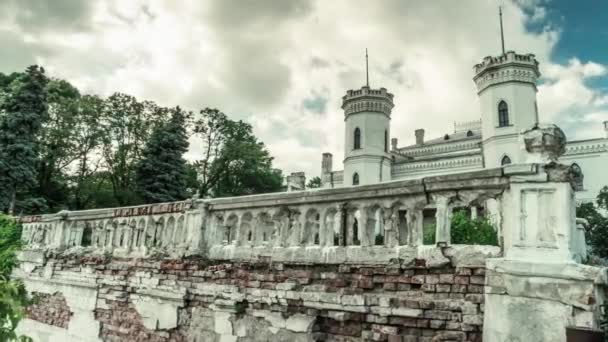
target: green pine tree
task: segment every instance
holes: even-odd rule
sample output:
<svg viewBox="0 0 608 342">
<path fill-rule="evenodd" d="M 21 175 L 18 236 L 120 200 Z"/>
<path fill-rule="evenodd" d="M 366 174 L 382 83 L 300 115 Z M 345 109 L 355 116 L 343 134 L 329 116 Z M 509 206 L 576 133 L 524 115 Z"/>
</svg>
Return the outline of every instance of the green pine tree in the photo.
<svg viewBox="0 0 608 342">
<path fill-rule="evenodd" d="M 172 112 L 170 120 L 164 124 L 159 124 L 152 133 L 143 151 L 141 159 L 136 168 L 136 184 L 138 193 L 146 203 L 153 203 L 175 201 L 186 199 L 189 195 L 187 187 L 188 181 L 188 172 L 187 163 L 183 156 L 189 145 L 186 129 L 186 113 L 177 106 Z"/>
<path fill-rule="evenodd" d="M 43 68 L 36 66 L 31 66 L 26 69 L 26 72 L 11 82 L 0 107 L 0 187 L 6 202 L 1 206 L 10 214 L 14 214 L 16 205 L 19 195 L 26 192 L 36 185 L 36 165 L 39 153 L 38 142 L 38 134 L 47 115 L 47 94 L 45 88 L 48 82 Z"/>
</svg>

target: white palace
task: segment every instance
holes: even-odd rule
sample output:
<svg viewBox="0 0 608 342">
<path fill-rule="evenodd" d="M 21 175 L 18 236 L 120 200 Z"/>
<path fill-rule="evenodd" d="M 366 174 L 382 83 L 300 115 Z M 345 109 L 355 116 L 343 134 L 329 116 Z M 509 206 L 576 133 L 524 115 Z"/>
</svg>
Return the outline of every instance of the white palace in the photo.
<svg viewBox="0 0 608 342">
<path fill-rule="evenodd" d="M 408 146 L 399 146 L 396 138 L 391 139 L 391 113 L 394 106 L 393 96 L 386 88 L 372 89 L 368 85 L 356 90 L 348 90 L 343 99 L 342 107 L 345 117 L 344 170 L 334 170 L 332 156 L 329 152 L 322 155 L 322 188 L 330 188 L 370 184 L 389 181 L 421 178 L 427 176 L 458 173 L 498 167 L 508 164 L 525 163 L 526 151 L 522 149 L 522 133 L 538 125 L 537 81 L 540 76 L 538 62 L 533 54 L 518 54 L 512 51 L 507 51 L 496 57 L 485 57 L 482 62 L 474 66 L 473 80 L 476 86 L 480 107 L 480 120 L 456 124 L 453 133 L 431 139 L 425 138 L 425 129 L 415 129 L 416 144 Z M 570 165 L 584 174 L 583 185 L 576 195 L 579 201 L 593 201 L 601 188 L 608 184 L 608 120 L 603 123 L 605 136 L 567 142 L 566 152 L 560 159 L 561 163 Z"/>
</svg>

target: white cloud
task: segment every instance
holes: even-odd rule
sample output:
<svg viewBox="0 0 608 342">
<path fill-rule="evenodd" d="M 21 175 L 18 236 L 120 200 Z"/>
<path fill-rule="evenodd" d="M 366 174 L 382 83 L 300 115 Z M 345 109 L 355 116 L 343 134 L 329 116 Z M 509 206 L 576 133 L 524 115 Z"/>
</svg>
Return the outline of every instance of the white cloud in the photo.
<svg viewBox="0 0 608 342">
<path fill-rule="evenodd" d="M 339 103 L 346 90 L 360 87 L 364 82 L 364 49 L 370 51 L 370 82 L 373 87 L 384 86 L 394 93 L 396 106 L 392 118 L 392 136 L 399 138 L 400 145 L 412 142 L 414 129 L 424 127 L 430 136 L 439 136 L 451 130 L 453 122 L 478 119 L 479 112 L 471 67 L 485 56 L 498 54 L 500 50 L 499 31 L 496 3 L 490 0 L 442 1 L 412 1 L 390 0 L 380 2 L 336 0 L 256 1 L 255 5 L 235 0 L 197 1 L 124 1 L 114 0 L 76 9 L 80 16 L 63 29 L 56 29 L 57 19 L 37 30 L 21 25 L 9 15 L 0 20 L 0 27 L 10 31 L 10 41 L 20 41 L 17 48 L 28 53 L 11 52 L 15 59 L 0 61 L 0 71 L 12 71 L 18 65 L 25 67 L 33 58 L 18 60 L 22 56 L 35 56 L 53 75 L 66 78 L 86 91 L 106 95 L 114 91 L 125 92 L 169 106 L 179 105 L 194 110 L 209 106 L 218 107 L 233 117 L 250 121 L 256 133 L 269 147 L 277 165 L 286 172 L 304 170 L 310 176 L 320 174 L 321 152 L 333 152 L 337 169 L 343 156 L 343 114 Z M 555 65 L 550 59 L 552 49 L 560 34 L 549 28 L 540 33 L 526 32 L 525 24 L 531 20 L 543 21 L 546 16 L 543 0 L 521 0 L 515 5 L 509 1 L 504 4 L 503 14 L 507 49 L 536 54 L 547 81 L 539 87 L 539 105 L 542 117 L 561 121 L 574 107 L 583 118 L 602 118 L 601 106 L 606 104 L 608 98 L 585 85 L 587 78 L 605 75 L 605 66 L 573 60 L 566 65 Z M 24 43 L 25 36 L 35 37 L 35 42 Z M 318 110 L 310 110 L 310 101 L 314 100 Z M 15 0 L 0 0 L 10 2 L 16 9 Z M 585 131 L 570 124 L 572 130 Z M 189 155 L 197 154 L 194 145 Z"/>
</svg>

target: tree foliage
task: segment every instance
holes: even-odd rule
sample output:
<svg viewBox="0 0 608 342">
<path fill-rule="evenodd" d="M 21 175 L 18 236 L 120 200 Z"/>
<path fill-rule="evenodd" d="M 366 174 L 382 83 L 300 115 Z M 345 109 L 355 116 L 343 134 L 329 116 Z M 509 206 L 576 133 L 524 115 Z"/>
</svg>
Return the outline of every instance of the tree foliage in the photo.
<svg viewBox="0 0 608 342">
<path fill-rule="evenodd" d="M 24 336 L 17 336 L 15 329 L 25 313 L 25 308 L 29 303 L 26 291 L 22 283 L 14 280 L 10 280 L 10 276 L 13 268 L 17 262 L 15 253 L 21 246 L 21 235 L 22 227 L 15 220 L 5 215 L 0 214 L 0 341 L 28 341 L 32 340 Z"/>
<path fill-rule="evenodd" d="M 308 188 L 320 188 L 322 184 L 321 179 L 321 178 L 317 176 L 312 178 L 308 181 L 308 182 L 306 186 Z"/>
<path fill-rule="evenodd" d="M 11 82 L 2 103 L 0 121 L 0 187 L 8 200 L 8 212 L 13 213 L 17 205 L 17 200 L 28 200 L 21 195 L 27 194 L 36 184 L 37 172 L 36 168 L 39 152 L 39 133 L 47 114 L 47 97 L 46 86 L 48 81 L 43 68 L 36 66 L 30 66 L 24 73 Z"/>
<path fill-rule="evenodd" d="M 244 122 L 231 120 L 219 110 L 206 108 L 200 112 L 199 118 L 194 121 L 194 134 L 202 144 L 202 158 L 195 163 L 199 171 L 200 193 L 203 197 L 216 197 L 233 196 L 280 191 L 282 184 L 282 172 L 272 167 L 272 158 L 263 143 L 259 141 L 253 134 L 251 125 Z"/>
<path fill-rule="evenodd" d="M 219 197 L 247 195 L 280 191 L 282 187 L 282 172 L 272 167 L 273 159 L 263 143 L 259 141 L 253 134 L 251 125 L 240 121 L 229 121 L 225 127 L 224 136 L 225 140 L 218 157 L 214 160 L 211 166 L 211 173 L 216 182 L 212 190 L 214 196 Z"/>
<path fill-rule="evenodd" d="M 608 218 L 601 214 L 598 210 L 602 210 L 608 213 L 608 186 L 604 186 L 600 191 L 596 199 L 597 206 L 590 202 L 582 203 L 577 207 L 576 212 L 577 217 L 586 219 L 589 223 L 585 232 L 586 240 L 591 249 L 591 254 L 602 258 L 608 258 L 608 230 Z"/>
<path fill-rule="evenodd" d="M 15 208 L 13 212 L 21 214 L 37 214 L 62 210 L 76 210 L 120 206 L 181 199 L 191 196 L 198 190 L 203 197 L 229 196 L 268 192 L 281 190 L 282 173 L 272 167 L 272 158 L 266 147 L 254 136 L 251 126 L 241 121 L 234 121 L 218 109 L 205 108 L 194 116 L 182 110 L 184 117 L 178 128 L 172 120 L 177 109 L 168 109 L 149 101 L 141 101 L 127 94 L 116 93 L 106 98 L 81 93 L 76 87 L 62 79 L 47 79 L 42 68 L 32 66 L 22 73 L 0 74 L 0 213 Z M 196 140 L 192 155 L 199 156 L 194 162 L 188 162 L 182 158 L 190 140 Z"/>
<path fill-rule="evenodd" d="M 186 199 L 190 194 L 187 188 L 188 176 L 187 161 L 182 157 L 188 149 L 189 144 L 186 129 L 186 118 L 188 114 L 178 107 L 172 109 L 171 119 L 166 123 L 159 124 L 154 130 L 143 151 L 142 158 L 137 166 L 136 173 L 137 191 L 146 203 L 168 202 Z"/>
<path fill-rule="evenodd" d="M 486 217 L 478 217 L 474 219 L 470 218 L 470 214 L 465 210 L 458 210 L 453 213 L 451 221 L 451 243 L 456 244 L 483 245 L 491 245 L 498 246 L 498 237 L 496 229 Z M 423 228 L 423 244 L 435 244 L 436 224 L 425 224 Z"/>
</svg>

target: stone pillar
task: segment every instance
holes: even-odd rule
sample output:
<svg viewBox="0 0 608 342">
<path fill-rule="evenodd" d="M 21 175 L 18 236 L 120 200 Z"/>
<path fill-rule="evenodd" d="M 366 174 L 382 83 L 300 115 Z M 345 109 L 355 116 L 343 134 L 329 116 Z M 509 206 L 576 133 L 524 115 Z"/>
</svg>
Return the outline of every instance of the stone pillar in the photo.
<svg viewBox="0 0 608 342">
<path fill-rule="evenodd" d="M 415 209 L 413 208 L 406 211 L 406 218 L 408 229 L 409 240 L 409 244 L 413 246 L 419 246 L 423 245 L 423 209 Z"/>
<path fill-rule="evenodd" d="M 368 224 L 368 217 L 367 208 L 363 208 L 365 209 L 360 210 L 359 234 L 360 236 L 361 246 L 372 246 L 373 242 L 370 238 L 370 234 Z M 374 226 L 370 228 L 373 230 Z"/>
<path fill-rule="evenodd" d="M 529 161 L 537 160 L 541 164 L 525 164 L 504 166 L 503 173 L 510 181 L 510 186 L 503 194 L 499 207 L 502 215 L 503 258 L 486 259 L 485 300 L 483 342 L 516 341 L 547 341 L 566 342 L 566 327 L 598 328 L 599 316 L 599 307 L 605 299 L 602 293 L 608 283 L 605 268 L 579 264 L 582 252 L 578 246 L 580 235 L 576 222 L 575 198 L 569 166 L 557 164 L 555 160 L 565 149 L 565 136 L 557 126 L 540 126 L 522 134 Z"/>
<path fill-rule="evenodd" d="M 473 207 L 470 207 L 471 213 L 471 217 L 470 215 L 471 220 L 476 220 L 478 216 L 478 208 L 475 206 L 471 206 Z"/>
<path fill-rule="evenodd" d="M 356 218 L 355 218 L 354 214 L 355 212 L 348 209 L 344 209 L 346 210 L 346 218 L 345 222 L 346 226 L 344 230 L 345 232 L 345 245 L 348 246 L 352 246 L 354 243 L 354 231 L 353 226 Z M 358 221 L 358 231 L 360 228 L 360 224 Z"/>
<path fill-rule="evenodd" d="M 398 226 L 399 222 L 398 211 L 397 209 L 393 210 L 392 208 L 387 208 L 383 211 L 384 225 L 384 245 L 390 247 L 394 247 L 399 245 Z"/>
<path fill-rule="evenodd" d="M 436 200 L 436 236 L 435 243 L 442 243 L 451 244 L 451 223 L 452 209 L 449 203 L 449 197 L 438 197 Z"/>
<path fill-rule="evenodd" d="M 346 241 L 345 238 L 346 230 L 344 226 L 344 205 L 340 204 L 337 207 L 337 212 L 334 218 L 334 224 L 337 225 L 339 234 L 338 245 L 341 246 L 345 246 Z"/>
</svg>

